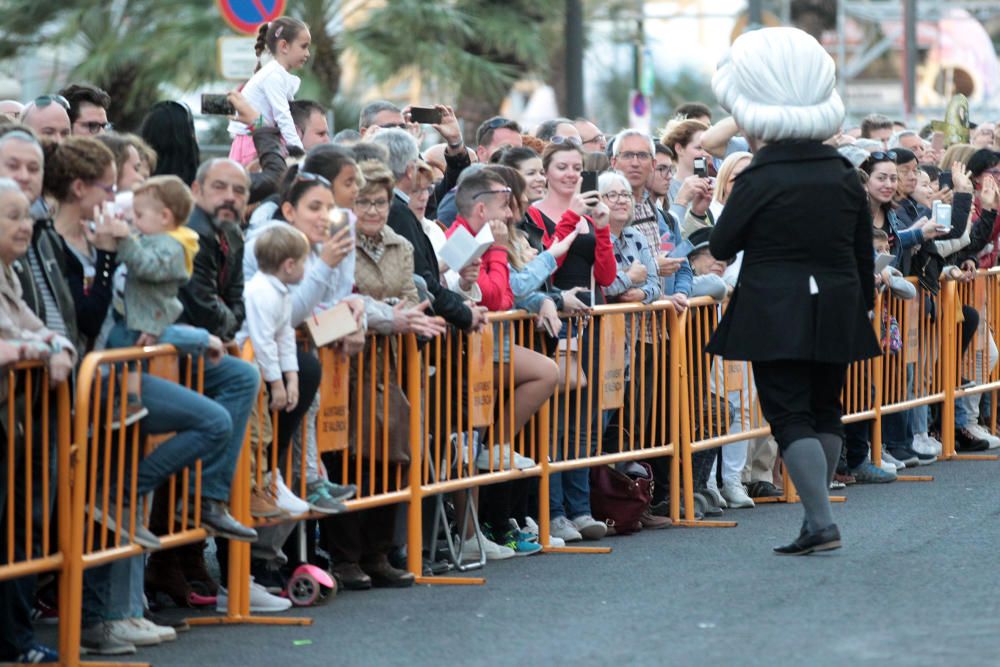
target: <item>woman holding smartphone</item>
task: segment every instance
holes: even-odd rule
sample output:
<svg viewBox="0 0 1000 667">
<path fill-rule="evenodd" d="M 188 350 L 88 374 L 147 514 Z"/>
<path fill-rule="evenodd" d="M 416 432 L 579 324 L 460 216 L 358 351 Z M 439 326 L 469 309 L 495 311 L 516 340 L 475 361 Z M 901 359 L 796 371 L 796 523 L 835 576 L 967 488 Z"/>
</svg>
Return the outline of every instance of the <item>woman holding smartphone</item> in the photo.
<svg viewBox="0 0 1000 667">
<path fill-rule="evenodd" d="M 617 265 L 612 248 L 609 229 L 609 210 L 596 190 L 580 193 L 583 151 L 571 142 L 548 145 L 541 157 L 548 187 L 545 197 L 528 209 L 528 216 L 541 232 L 544 246 L 548 247 L 576 231 L 577 237 L 560 260 L 553 276 L 554 287 L 564 290 L 586 290 L 584 300 L 592 305 L 605 303 L 603 289 L 613 283 L 617 274 Z M 599 539 L 606 534 L 606 525 L 592 518 L 589 497 L 589 471 L 584 468 L 552 475 L 550 492 L 551 535 L 569 542 L 584 539 Z M 600 421 L 596 392 L 582 392 L 582 396 L 592 395 L 591 404 L 576 405 L 574 392 L 557 392 L 557 412 L 558 436 L 553 445 L 552 460 L 590 455 L 594 443 L 588 440 L 588 433 L 595 441 Z M 593 375 L 598 355 L 596 320 L 564 331 L 565 363 L 579 355 L 585 355 L 582 364 L 584 372 Z"/>
</svg>

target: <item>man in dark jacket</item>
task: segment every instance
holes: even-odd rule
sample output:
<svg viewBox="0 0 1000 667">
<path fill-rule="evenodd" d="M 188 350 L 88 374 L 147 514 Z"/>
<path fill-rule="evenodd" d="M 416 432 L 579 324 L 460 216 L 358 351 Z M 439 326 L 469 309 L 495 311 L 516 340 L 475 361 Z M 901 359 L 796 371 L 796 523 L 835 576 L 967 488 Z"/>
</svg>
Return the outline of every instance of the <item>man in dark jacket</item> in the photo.
<svg viewBox="0 0 1000 667">
<path fill-rule="evenodd" d="M 199 234 L 199 245 L 190 282 L 178 293 L 185 309 L 178 321 L 203 328 L 224 340 L 232 340 L 244 320 L 242 259 L 243 240 L 238 226 L 246 209 L 250 186 L 249 176 L 239 164 L 227 159 L 208 160 L 200 166 L 192 190 L 196 206 L 187 225 Z M 256 533 L 235 521 L 226 510 L 225 504 L 229 497 L 230 485 L 242 445 L 249 416 L 259 388 L 259 373 L 254 366 L 232 356 L 226 356 L 217 364 L 205 364 L 204 394 L 224 407 L 231 417 L 232 431 L 228 455 L 211 464 L 212 471 L 203 470 L 203 480 L 218 480 L 217 484 L 203 484 L 202 521 L 219 534 L 236 539 L 256 540 Z"/>
</svg>

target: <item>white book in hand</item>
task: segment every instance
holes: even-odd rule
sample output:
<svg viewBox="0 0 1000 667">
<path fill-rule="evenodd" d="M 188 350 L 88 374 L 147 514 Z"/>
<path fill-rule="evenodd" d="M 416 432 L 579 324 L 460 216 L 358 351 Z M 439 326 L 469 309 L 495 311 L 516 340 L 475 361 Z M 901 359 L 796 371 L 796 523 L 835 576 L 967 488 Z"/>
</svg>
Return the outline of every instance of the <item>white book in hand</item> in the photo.
<svg viewBox="0 0 1000 667">
<path fill-rule="evenodd" d="M 459 226 L 447 240 L 438 253 L 440 259 L 451 269 L 459 271 L 475 261 L 481 258 L 494 242 L 494 238 L 489 225 L 485 224 L 474 238 L 464 227 Z"/>
</svg>

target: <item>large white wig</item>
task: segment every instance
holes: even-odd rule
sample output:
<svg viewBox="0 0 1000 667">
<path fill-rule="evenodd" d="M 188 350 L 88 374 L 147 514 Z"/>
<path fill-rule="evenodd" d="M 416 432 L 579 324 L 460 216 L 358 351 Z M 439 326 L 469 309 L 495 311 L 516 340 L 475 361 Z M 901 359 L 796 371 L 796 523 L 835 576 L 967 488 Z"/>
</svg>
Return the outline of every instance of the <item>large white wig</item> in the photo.
<svg viewBox="0 0 1000 667">
<path fill-rule="evenodd" d="M 832 58 L 813 37 L 796 28 L 779 27 L 759 29 L 740 35 L 720 62 L 712 82 L 713 90 L 721 106 L 731 113 L 739 127 L 752 137 L 768 142 L 792 139 L 825 140 L 839 132 L 845 116 L 844 104 L 836 91 L 836 68 Z"/>
</svg>

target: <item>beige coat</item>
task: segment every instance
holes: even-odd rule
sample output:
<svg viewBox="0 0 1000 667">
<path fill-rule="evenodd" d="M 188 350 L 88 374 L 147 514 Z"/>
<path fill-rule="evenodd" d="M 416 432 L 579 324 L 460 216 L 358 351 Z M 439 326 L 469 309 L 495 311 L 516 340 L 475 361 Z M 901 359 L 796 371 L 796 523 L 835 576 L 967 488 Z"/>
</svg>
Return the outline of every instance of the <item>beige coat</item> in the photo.
<svg viewBox="0 0 1000 667">
<path fill-rule="evenodd" d="M 409 241 L 386 226 L 383 230 L 385 250 L 377 264 L 366 251 L 361 243 L 357 244 L 355 275 L 355 285 L 358 292 L 379 301 L 390 299 L 404 302 L 411 306 L 419 304 L 419 294 L 413 279 L 414 271 L 414 261 L 413 248 Z M 374 327 L 377 333 L 387 334 L 392 332 L 390 322 L 384 326 Z"/>
</svg>

